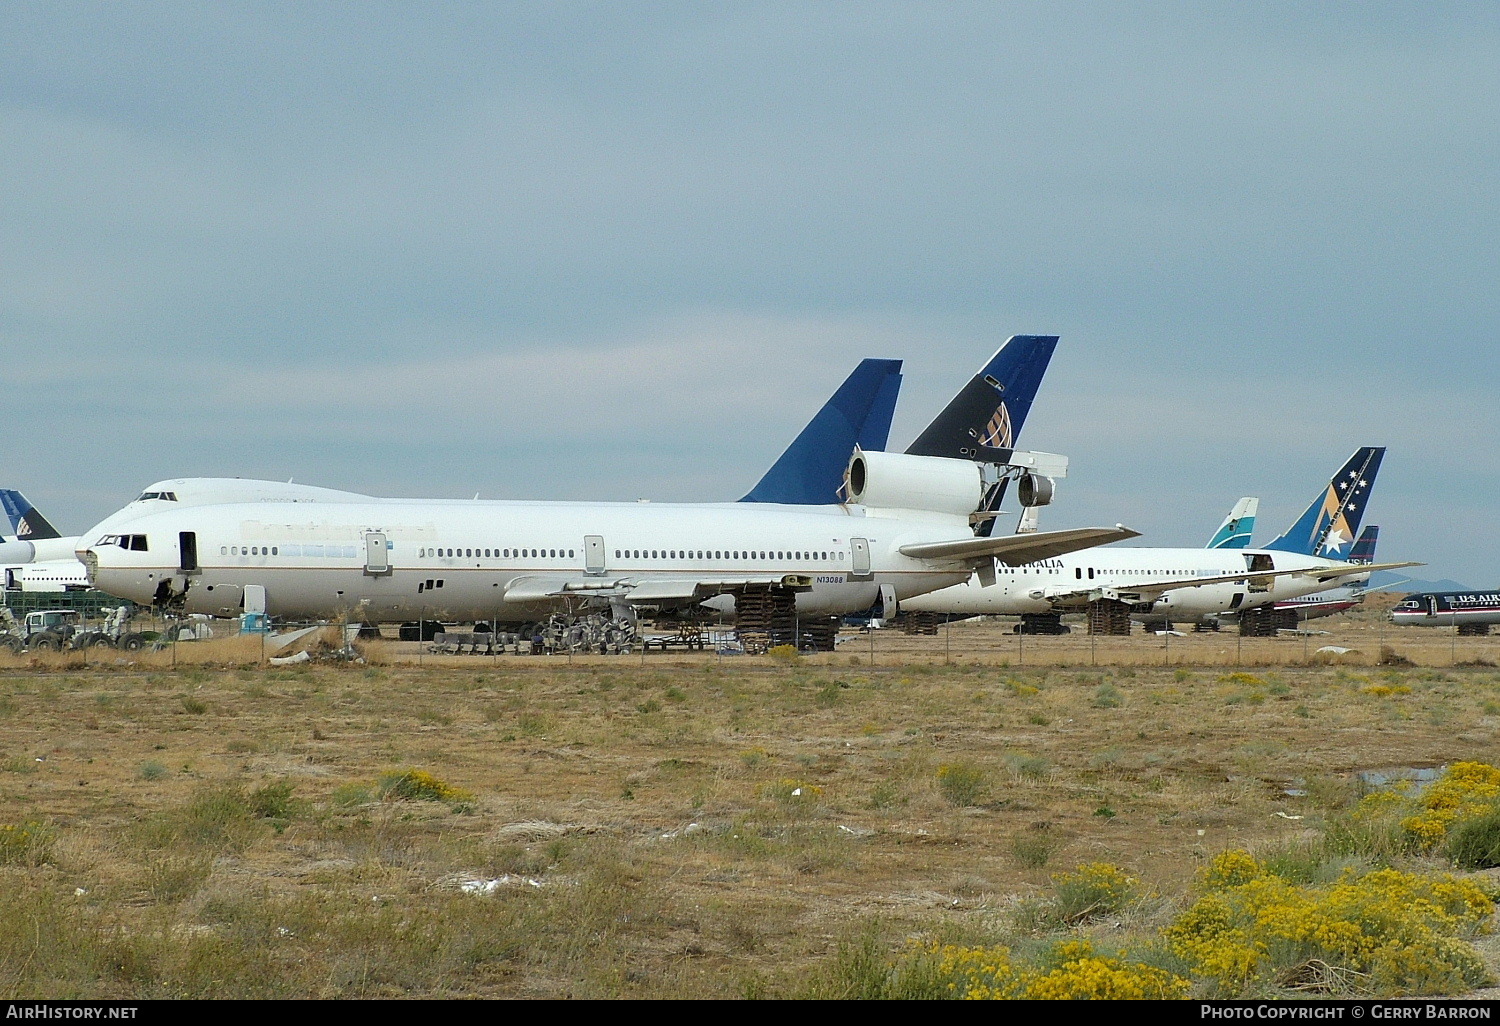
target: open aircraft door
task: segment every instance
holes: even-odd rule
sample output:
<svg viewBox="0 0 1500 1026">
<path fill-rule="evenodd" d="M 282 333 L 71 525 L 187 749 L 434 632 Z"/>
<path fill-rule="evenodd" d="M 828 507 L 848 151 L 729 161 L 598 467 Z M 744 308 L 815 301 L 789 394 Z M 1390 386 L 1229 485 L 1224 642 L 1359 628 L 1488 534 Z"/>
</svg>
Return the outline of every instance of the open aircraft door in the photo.
<svg viewBox="0 0 1500 1026">
<path fill-rule="evenodd" d="M 1267 553 L 1256 553 L 1247 556 L 1247 571 L 1272 571 L 1276 569 L 1271 555 Z M 1247 583 L 1247 589 L 1250 594 L 1265 593 L 1271 591 L 1274 584 L 1274 577 L 1265 576 L 1263 577 L 1250 577 Z"/>
<path fill-rule="evenodd" d="M 195 574 L 199 572 L 196 532 L 179 532 L 179 547 L 180 555 L 179 572 L 183 574 Z"/>
</svg>

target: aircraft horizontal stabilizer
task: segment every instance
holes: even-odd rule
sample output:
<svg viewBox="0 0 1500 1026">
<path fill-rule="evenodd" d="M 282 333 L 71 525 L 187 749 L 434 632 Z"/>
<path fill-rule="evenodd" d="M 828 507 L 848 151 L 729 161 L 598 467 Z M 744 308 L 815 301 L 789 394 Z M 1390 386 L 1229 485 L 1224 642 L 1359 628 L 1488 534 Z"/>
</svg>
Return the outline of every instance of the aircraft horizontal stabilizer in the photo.
<svg viewBox="0 0 1500 1026">
<path fill-rule="evenodd" d="M 991 537 L 971 537 L 950 541 L 911 544 L 899 547 L 901 554 L 920 559 L 977 560 L 992 556 L 1007 565 L 1017 566 L 1139 536 L 1139 532 L 1118 525 L 1112 528 L 1092 528 Z"/>
<path fill-rule="evenodd" d="M 1341 577 L 1361 575 L 1383 570 L 1390 570 L 1425 565 L 1423 562 L 1409 562 L 1355 564 L 1347 566 L 1333 567 L 1323 570 L 1309 570 L 1304 573 L 1320 580 L 1333 580 Z"/>
</svg>

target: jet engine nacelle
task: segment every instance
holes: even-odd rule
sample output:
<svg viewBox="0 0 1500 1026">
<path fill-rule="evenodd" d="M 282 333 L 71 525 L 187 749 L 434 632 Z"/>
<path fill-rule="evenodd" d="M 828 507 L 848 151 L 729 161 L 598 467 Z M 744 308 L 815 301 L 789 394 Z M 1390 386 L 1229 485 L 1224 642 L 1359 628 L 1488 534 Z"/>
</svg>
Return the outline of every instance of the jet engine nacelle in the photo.
<svg viewBox="0 0 1500 1026">
<path fill-rule="evenodd" d="M 1019 480 L 1017 494 L 1020 503 L 1025 507 L 1035 507 L 1047 505 L 1052 501 L 1055 485 L 1051 478 L 1026 472 Z"/>
<path fill-rule="evenodd" d="M 11 564 L 20 564 L 34 562 L 36 550 L 33 542 L 15 541 L 0 542 L 0 563 Z"/>
<path fill-rule="evenodd" d="M 856 448 L 846 471 L 845 486 L 850 502 L 878 508 L 911 509 L 966 516 L 979 509 L 986 490 L 981 466 L 967 460 L 882 452 L 866 452 Z"/>
</svg>

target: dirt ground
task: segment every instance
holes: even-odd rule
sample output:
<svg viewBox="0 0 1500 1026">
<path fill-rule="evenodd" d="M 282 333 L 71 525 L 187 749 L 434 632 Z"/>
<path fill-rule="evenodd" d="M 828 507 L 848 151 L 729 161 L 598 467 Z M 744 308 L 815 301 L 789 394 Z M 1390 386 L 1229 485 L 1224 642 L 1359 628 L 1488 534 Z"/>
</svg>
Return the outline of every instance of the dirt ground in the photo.
<svg viewBox="0 0 1500 1026">
<path fill-rule="evenodd" d="M 957 623 L 930 637 L 856 633 L 833 654 L 781 659 L 697 653 L 616 657 L 434 657 L 410 642 L 372 645 L 365 665 L 260 666 L 257 638 L 178 645 L 177 652 L 19 660 L 0 668 L 0 824 L 46 823 L 56 838 L 45 864 L 1 867 L 105 916 L 169 916 L 189 930 L 216 930 L 215 910 L 235 901 L 390 902 L 417 912 L 442 902 L 541 901 L 608 865 L 638 911 L 566 954 L 507 955 L 503 965 L 430 980 L 416 974 L 368 984 L 306 984 L 304 996 L 734 996 L 763 989 L 789 994 L 788 968 L 827 957 L 843 938 L 877 923 L 883 936 L 982 935 L 1048 886 L 1051 874 L 1091 861 L 1113 861 L 1144 881 L 1166 911 L 1180 903 L 1205 857 L 1232 847 L 1266 847 L 1311 834 L 1382 774 L 1500 757 L 1500 640 L 1390 626 L 1376 610 L 1309 624 L 1324 633 L 1245 640 L 1232 633 L 1116 638 L 1014 636 L 1004 622 Z M 174 862 L 142 838 L 140 826 L 187 807 L 209 787 L 260 788 L 290 784 L 297 806 L 281 822 L 208 852 L 176 886 L 162 884 Z M 424 770 L 471 797 L 450 803 L 377 801 L 380 775 L 409 767 Z M 123 983 L 72 981 L 54 986 L 71 994 L 129 991 Z M 1383 648 L 1413 665 L 1375 666 Z M 566 922 L 549 922 L 546 936 L 570 936 Z M 309 946 L 302 960 L 343 957 Z"/>
</svg>

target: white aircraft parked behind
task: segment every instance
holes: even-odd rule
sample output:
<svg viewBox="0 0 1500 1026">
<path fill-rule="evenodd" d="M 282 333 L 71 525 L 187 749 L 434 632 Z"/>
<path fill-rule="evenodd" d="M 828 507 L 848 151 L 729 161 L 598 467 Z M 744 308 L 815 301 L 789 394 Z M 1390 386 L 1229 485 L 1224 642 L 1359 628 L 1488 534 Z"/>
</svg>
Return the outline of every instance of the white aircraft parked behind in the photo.
<svg viewBox="0 0 1500 1026">
<path fill-rule="evenodd" d="M 1241 611 L 1329 588 L 1336 580 L 1420 563 L 1352 564 L 1317 552 L 1340 556 L 1348 552 L 1384 449 L 1363 447 L 1345 464 L 1294 525 L 1265 549 L 1199 548 L 1128 548 L 1094 551 L 1001 569 L 994 583 L 971 582 L 921 595 L 901 604 L 903 611 L 945 614 L 1021 614 L 1024 628 L 1051 633 L 1062 613 L 1096 609 L 1120 612 L 1113 622 L 1128 629 L 1129 614 L 1173 621 L 1190 621 L 1214 614 Z"/>
<path fill-rule="evenodd" d="M 325 618 L 347 615 L 376 623 L 431 618 L 525 623 L 555 612 L 607 609 L 627 618 L 635 608 L 691 608 L 716 595 L 764 592 L 794 600 L 797 615 L 830 616 L 852 613 L 965 581 L 976 571 L 993 580 L 995 563 L 1026 564 L 1137 535 L 1121 526 L 996 537 L 975 537 L 971 523 L 993 481 L 983 465 L 961 460 L 855 450 L 847 471 L 848 505 L 812 507 L 752 503 L 690 504 L 479 501 L 457 503 L 398 501 L 227 504 L 170 510 L 134 518 L 117 533 L 93 532 L 78 554 L 96 588 L 132 601 L 221 616 L 260 610 L 279 618 Z M 1066 458 L 1015 451 L 1007 470 L 1053 478 L 1066 474 Z"/>
</svg>

